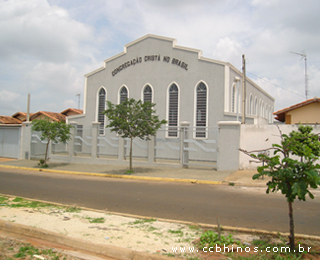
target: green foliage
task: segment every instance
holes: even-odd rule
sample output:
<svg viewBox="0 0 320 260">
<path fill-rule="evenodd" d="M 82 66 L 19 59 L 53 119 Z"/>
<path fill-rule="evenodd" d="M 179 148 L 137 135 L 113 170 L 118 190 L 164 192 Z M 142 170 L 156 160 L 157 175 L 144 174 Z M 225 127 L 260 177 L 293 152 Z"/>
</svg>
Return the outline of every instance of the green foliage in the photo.
<svg viewBox="0 0 320 260">
<path fill-rule="evenodd" d="M 251 178 L 257 179 L 265 175 L 271 177 L 271 179 L 267 184 L 267 193 L 279 191 L 287 198 L 289 209 L 290 229 L 290 233 L 289 237 L 291 250 L 294 250 L 295 246 L 294 241 L 294 230 L 293 209 L 292 204 L 296 198 L 305 202 L 307 193 L 311 199 L 315 199 L 309 189 L 311 188 L 316 189 L 320 183 L 320 178 L 319 173 L 320 165 L 316 163 L 320 155 L 320 147 L 319 136 L 316 134 L 312 134 L 312 127 L 300 125 L 297 131 L 292 131 L 289 135 L 281 134 L 281 144 L 273 144 L 270 150 L 274 150 L 272 157 L 265 154 L 260 154 L 257 156 L 253 154 L 250 154 L 251 157 L 256 158 L 265 163 L 265 166 L 258 167 L 258 174 L 256 174 Z M 244 153 L 249 154 L 249 152 Z"/>
<path fill-rule="evenodd" d="M 131 98 L 117 105 L 112 104 L 109 100 L 107 103 L 108 109 L 103 112 L 109 120 L 109 123 L 106 127 L 111 129 L 111 132 L 115 132 L 123 138 L 130 138 L 131 141 L 130 146 L 130 172 L 132 169 L 132 140 L 137 137 L 143 140 L 149 140 L 151 136 L 155 136 L 157 131 L 161 126 L 161 125 L 166 123 L 166 120 L 159 120 L 159 116 L 155 115 L 156 111 L 154 109 L 155 104 L 150 102 L 146 102 L 144 103 L 140 100 L 136 101 L 135 99 Z"/>
<path fill-rule="evenodd" d="M 89 220 L 89 223 L 104 223 L 105 221 L 105 219 L 103 217 L 99 218 L 94 218 L 86 217 L 87 220 Z"/>
<path fill-rule="evenodd" d="M 151 219 L 138 219 L 131 223 L 135 225 L 138 224 L 143 224 L 148 223 L 155 222 L 158 220 L 154 219 L 150 218 Z"/>
<path fill-rule="evenodd" d="M 253 179 L 257 179 L 263 175 L 270 176 L 272 179 L 267 184 L 267 193 L 280 190 L 286 197 L 288 202 L 293 202 L 296 198 L 305 201 L 307 193 L 312 200 L 314 198 L 313 194 L 309 191 L 309 188 L 316 189 L 320 183 L 320 177 L 318 171 L 320 169 L 320 165 L 314 162 L 319 159 L 320 153 L 320 144 L 318 135 L 312 134 L 312 127 L 308 126 L 299 126 L 298 131 L 293 131 L 288 135 L 282 134 L 281 145 L 273 144 L 274 156 L 268 156 L 264 154 L 260 154 L 256 156 L 252 154 L 251 156 L 257 158 L 266 163 L 265 166 L 258 167 L 258 174 L 253 175 Z"/>
<path fill-rule="evenodd" d="M 45 157 L 42 163 L 40 160 L 40 166 L 46 166 L 48 148 L 50 141 L 66 143 L 67 141 L 71 139 L 71 135 L 70 131 L 73 126 L 65 124 L 64 122 L 59 122 L 61 121 L 56 122 L 52 122 L 46 119 L 39 119 L 41 120 L 36 120 L 32 121 L 32 131 L 42 132 L 41 133 L 40 137 L 41 141 L 46 140 L 47 140 L 47 144 L 45 153 Z"/>
<path fill-rule="evenodd" d="M 70 133 L 70 129 L 74 127 L 63 122 L 57 121 L 52 122 L 46 119 L 39 119 L 41 120 L 36 120 L 32 121 L 32 131 L 37 131 L 41 132 L 40 140 L 51 140 L 54 142 L 60 142 L 65 143 L 69 140 L 71 139 Z"/>
<path fill-rule="evenodd" d="M 105 127 L 112 129 L 110 130 L 118 133 L 121 137 L 126 138 L 134 138 L 138 137 L 144 140 L 149 140 L 149 136 L 154 136 L 161 125 L 166 123 L 165 119 L 160 121 L 158 116 L 154 114 L 156 111 L 152 108 L 156 105 L 154 103 L 146 102 L 144 103 L 140 100 L 136 101 L 135 99 L 131 98 L 117 105 L 112 104 L 110 101 L 107 101 L 108 109 L 103 112 L 109 120 L 109 124 Z"/>
<path fill-rule="evenodd" d="M 227 246 L 236 243 L 231 234 L 230 233 L 227 237 L 222 235 L 221 235 L 219 240 L 219 234 L 212 231 L 212 230 L 208 230 L 204 232 L 200 237 L 199 247 L 202 249 L 205 247 L 214 247 L 215 245 L 222 246 Z"/>
<path fill-rule="evenodd" d="M 14 202 L 7 206 L 9 206 L 13 208 L 18 208 L 22 207 L 27 208 L 33 208 L 33 209 L 37 208 L 41 208 L 53 206 L 51 204 L 35 201 L 31 201 L 23 199 L 24 198 L 17 197 L 11 201 Z"/>
<path fill-rule="evenodd" d="M 48 164 L 46 164 L 44 159 L 40 159 L 39 163 L 37 164 L 42 168 L 47 168 L 48 166 Z"/>
<path fill-rule="evenodd" d="M 134 171 L 132 170 L 127 170 L 125 173 L 125 174 L 130 175 L 134 173 Z"/>
</svg>

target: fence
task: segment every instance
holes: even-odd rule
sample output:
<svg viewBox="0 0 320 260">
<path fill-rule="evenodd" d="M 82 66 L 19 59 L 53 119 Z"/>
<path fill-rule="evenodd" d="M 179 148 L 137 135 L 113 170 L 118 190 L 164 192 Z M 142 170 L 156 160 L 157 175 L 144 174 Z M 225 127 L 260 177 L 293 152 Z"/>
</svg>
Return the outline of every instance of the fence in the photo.
<svg viewBox="0 0 320 260">
<path fill-rule="evenodd" d="M 138 138 L 133 139 L 132 157 L 134 162 L 143 164 L 154 165 L 158 164 L 165 165 L 188 167 L 193 166 L 201 166 L 213 168 L 217 168 L 217 162 L 218 128 L 205 128 L 201 129 L 204 137 L 200 138 L 194 138 L 198 129 L 186 126 L 176 127 L 178 133 L 177 137 L 173 138 L 168 137 L 168 128 L 163 128 L 158 131 L 155 137 L 150 137 L 150 140 L 142 140 Z M 49 147 L 49 158 L 53 160 L 76 162 L 80 160 L 84 163 L 107 163 L 126 164 L 129 159 L 130 147 L 130 138 L 123 139 L 115 133 L 106 131 L 108 133 L 103 136 L 98 136 L 98 125 L 89 128 L 85 128 L 76 125 L 72 131 L 72 138 L 67 144 L 59 143 L 52 143 Z M 34 132 L 31 135 L 31 159 L 37 159 L 43 157 L 47 141 L 40 141 L 40 133 Z"/>
<path fill-rule="evenodd" d="M 223 170 L 256 169 L 259 164 L 254 163 L 251 158 L 244 154 L 239 152 L 239 148 L 250 151 L 255 150 L 262 150 L 271 147 L 272 144 L 280 142 L 278 126 L 282 132 L 287 134 L 293 130 L 297 130 L 297 126 L 293 125 L 242 125 L 238 122 L 234 121 L 225 121 L 223 122 L 218 122 L 218 127 L 214 128 L 205 128 L 205 131 L 201 130 L 200 138 L 197 134 L 198 129 L 193 128 L 182 122 L 180 127 L 175 128 L 176 137 L 170 137 L 166 128 L 160 129 L 155 137 L 151 137 L 149 141 L 144 141 L 137 138 L 133 140 L 133 160 L 136 165 L 164 165 L 176 167 L 183 167 L 204 166 L 213 169 Z M 59 161 L 77 163 L 106 164 L 116 164 L 127 165 L 130 146 L 130 140 L 121 138 L 114 133 L 109 133 L 104 136 L 99 136 L 98 131 L 99 123 L 94 122 L 91 127 L 83 128 L 74 124 L 75 128 L 71 130 L 73 138 L 66 144 L 52 144 L 49 148 L 49 156 L 52 160 Z M 22 147 L 19 155 L 31 154 L 31 158 L 38 158 L 44 154 L 46 142 L 40 141 L 38 133 L 30 133 L 29 123 L 24 123 L 22 130 L 21 141 Z M 315 134 L 320 132 L 320 126 L 313 126 Z"/>
</svg>

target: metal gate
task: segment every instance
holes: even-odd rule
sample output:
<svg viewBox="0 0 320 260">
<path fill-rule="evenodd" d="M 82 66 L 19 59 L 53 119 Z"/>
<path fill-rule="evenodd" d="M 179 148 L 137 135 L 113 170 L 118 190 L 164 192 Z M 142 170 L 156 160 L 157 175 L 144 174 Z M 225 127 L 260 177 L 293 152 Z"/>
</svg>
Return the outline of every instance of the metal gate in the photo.
<svg viewBox="0 0 320 260">
<path fill-rule="evenodd" d="M 0 127 L 0 157 L 16 158 L 17 160 L 19 157 L 20 148 L 21 130 L 21 126 L 2 126 L 4 127 Z"/>
<path fill-rule="evenodd" d="M 183 137 L 183 151 L 182 155 L 183 159 L 183 166 L 197 166 L 217 168 L 218 152 L 218 136 L 219 132 L 218 128 L 195 128 L 190 127 L 182 129 Z"/>
</svg>

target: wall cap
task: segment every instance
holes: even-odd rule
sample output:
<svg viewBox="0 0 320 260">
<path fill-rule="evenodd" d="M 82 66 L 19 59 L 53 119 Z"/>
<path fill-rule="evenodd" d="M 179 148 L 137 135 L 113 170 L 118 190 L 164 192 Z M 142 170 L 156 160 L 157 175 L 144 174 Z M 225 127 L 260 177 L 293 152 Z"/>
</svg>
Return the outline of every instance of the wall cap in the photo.
<svg viewBox="0 0 320 260">
<path fill-rule="evenodd" d="M 237 121 L 219 121 L 218 123 L 219 127 L 221 124 L 222 126 L 225 125 L 236 125 L 234 126 L 239 125 L 240 127 L 241 123 L 242 122 Z"/>
</svg>

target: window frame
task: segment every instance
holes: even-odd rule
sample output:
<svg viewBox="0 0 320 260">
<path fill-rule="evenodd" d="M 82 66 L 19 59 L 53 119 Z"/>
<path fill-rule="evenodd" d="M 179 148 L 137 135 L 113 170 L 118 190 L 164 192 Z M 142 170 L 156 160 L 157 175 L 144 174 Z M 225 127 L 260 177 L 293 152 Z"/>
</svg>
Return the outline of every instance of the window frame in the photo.
<svg viewBox="0 0 320 260">
<path fill-rule="evenodd" d="M 144 85 L 142 89 L 141 95 L 141 99 L 143 102 L 143 103 L 145 102 L 145 98 L 144 93 L 145 89 L 149 86 L 151 89 L 151 103 L 154 103 L 154 90 L 151 84 L 148 83 Z"/>
<path fill-rule="evenodd" d="M 179 85 L 175 82 L 173 82 L 169 84 L 167 88 L 167 108 L 166 115 L 167 125 L 166 138 L 179 138 L 180 136 L 179 132 L 180 108 L 180 89 Z M 170 102 L 170 88 L 174 85 L 176 86 L 178 91 L 177 102 L 177 127 L 176 125 L 177 130 L 177 134 L 178 135 L 174 136 L 169 135 L 169 131 L 170 127 L 169 125 L 170 121 L 169 122 Z"/>
<path fill-rule="evenodd" d="M 122 85 L 119 89 L 118 94 L 118 104 L 122 103 L 121 102 L 121 91 L 124 87 L 127 91 L 127 97 L 125 98 L 129 99 L 129 90 L 127 86 L 126 85 Z"/>
<path fill-rule="evenodd" d="M 99 121 L 100 103 L 100 91 L 103 90 L 104 90 L 105 93 L 103 94 L 105 95 L 104 102 L 104 107 L 103 111 L 106 110 L 107 92 L 106 88 L 103 86 L 102 86 L 98 89 L 96 99 L 96 122 L 98 122 L 100 123 L 99 128 L 99 132 L 98 130 L 99 136 L 101 136 L 105 135 L 106 117 L 104 114 L 103 118 L 103 122 L 101 122 Z"/>
<path fill-rule="evenodd" d="M 209 108 L 208 110 L 209 100 L 209 88 L 205 81 L 201 80 L 195 85 L 194 92 L 194 128 L 195 130 L 193 134 L 193 138 L 196 139 L 207 139 L 208 137 L 208 130 L 207 132 L 208 124 L 208 116 Z M 205 126 L 199 126 L 197 125 L 198 121 L 197 119 L 198 115 L 197 110 L 198 112 L 198 87 L 201 85 L 199 84 L 203 84 L 204 85 L 206 89 L 205 112 Z M 197 136 L 198 132 L 197 133 L 198 128 L 205 128 L 205 136 Z"/>
</svg>

